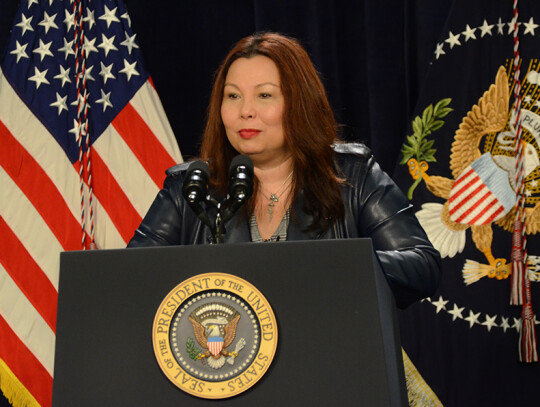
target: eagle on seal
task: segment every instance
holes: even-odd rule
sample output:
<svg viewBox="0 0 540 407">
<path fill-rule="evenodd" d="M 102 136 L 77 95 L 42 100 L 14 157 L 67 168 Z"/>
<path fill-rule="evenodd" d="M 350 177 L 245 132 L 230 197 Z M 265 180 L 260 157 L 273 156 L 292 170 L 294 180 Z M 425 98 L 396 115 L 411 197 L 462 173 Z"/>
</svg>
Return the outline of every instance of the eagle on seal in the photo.
<svg viewBox="0 0 540 407">
<path fill-rule="evenodd" d="M 209 366 L 215 369 L 221 368 L 225 363 L 225 357 L 229 356 L 236 357 L 239 353 L 235 351 L 229 352 L 227 348 L 231 345 L 235 338 L 238 325 L 240 318 L 240 314 L 236 314 L 229 322 L 223 316 L 205 320 L 202 324 L 191 317 L 188 318 L 192 325 L 195 337 L 200 346 L 206 350 L 204 353 L 202 352 L 197 355 L 197 359 L 207 359 Z"/>
</svg>

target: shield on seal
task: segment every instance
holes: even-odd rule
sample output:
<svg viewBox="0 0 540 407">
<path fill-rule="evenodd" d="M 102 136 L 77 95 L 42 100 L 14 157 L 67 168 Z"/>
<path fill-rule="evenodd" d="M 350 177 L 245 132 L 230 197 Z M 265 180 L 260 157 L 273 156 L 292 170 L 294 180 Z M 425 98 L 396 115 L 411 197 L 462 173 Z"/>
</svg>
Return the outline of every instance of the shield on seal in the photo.
<svg viewBox="0 0 540 407">
<path fill-rule="evenodd" d="M 212 337 L 209 337 L 207 341 L 207 345 L 209 350 L 213 356 L 216 356 L 220 354 L 222 349 L 223 349 L 223 338 L 221 337 L 216 336 Z"/>
<path fill-rule="evenodd" d="M 456 180 L 450 192 L 449 203 L 449 214 L 452 221 L 458 223 L 472 225 L 485 225 L 491 223 L 507 214 L 514 207 L 515 195 L 508 178 L 509 174 L 495 163 L 490 153 L 486 153 L 466 168 Z"/>
</svg>

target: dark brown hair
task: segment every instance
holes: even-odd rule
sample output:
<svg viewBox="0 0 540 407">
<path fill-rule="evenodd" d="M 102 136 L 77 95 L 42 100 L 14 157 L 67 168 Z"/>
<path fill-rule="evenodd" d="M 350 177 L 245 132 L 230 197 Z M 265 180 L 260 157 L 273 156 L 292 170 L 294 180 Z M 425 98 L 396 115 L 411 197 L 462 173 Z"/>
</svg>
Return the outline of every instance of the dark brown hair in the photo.
<svg viewBox="0 0 540 407">
<path fill-rule="evenodd" d="M 229 143 L 221 117 L 221 108 L 225 79 L 231 64 L 239 58 L 250 58 L 257 55 L 262 55 L 271 59 L 276 65 L 280 74 L 281 88 L 285 103 L 283 122 L 286 146 L 292 155 L 294 164 L 293 185 L 293 200 L 303 189 L 305 202 L 304 210 L 313 216 L 313 224 L 307 229 L 325 231 L 337 219 L 343 218 L 344 210 L 339 186 L 341 181 L 334 172 L 332 143 L 337 141 L 337 125 L 321 81 L 307 53 L 297 40 L 277 33 L 258 33 L 241 40 L 233 47 L 216 73 L 207 114 L 207 120 L 201 148 L 201 158 L 209 161 L 211 173 L 215 175 L 213 182 L 219 191 L 226 191 L 229 166 L 233 157 L 238 154 Z M 254 208 L 255 192 L 250 205 Z"/>
</svg>

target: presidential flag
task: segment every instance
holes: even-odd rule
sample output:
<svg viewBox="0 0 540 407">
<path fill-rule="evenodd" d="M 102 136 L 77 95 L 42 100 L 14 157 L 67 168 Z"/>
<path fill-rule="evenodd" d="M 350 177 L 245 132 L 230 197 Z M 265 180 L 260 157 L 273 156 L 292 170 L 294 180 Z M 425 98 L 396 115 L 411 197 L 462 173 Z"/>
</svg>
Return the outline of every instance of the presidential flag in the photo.
<svg viewBox="0 0 540 407">
<path fill-rule="evenodd" d="M 412 121 L 411 130 L 403 146 L 403 159 L 394 176 L 414 204 L 417 216 L 432 242 L 442 255 L 442 280 L 438 291 L 430 298 L 412 306 L 400 314 L 400 321 L 410 400 L 412 406 L 525 406 L 538 404 L 538 396 L 534 390 L 540 378 L 540 367 L 534 356 L 534 333 L 538 339 L 539 288 L 540 240 L 540 128 L 534 120 L 540 111 L 540 10 L 535 1 L 523 0 L 485 3 L 454 0 L 431 61 Z M 512 263 L 519 259 L 526 262 L 530 291 L 531 303 L 516 304 L 510 299 L 514 288 Z M 516 225 L 521 228 L 516 236 Z"/>
<path fill-rule="evenodd" d="M 124 5 L 118 0 L 23 0 L 18 11 L 0 73 L 0 389 L 14 405 L 51 405 L 59 265 L 59 252 L 95 247 L 102 249 L 125 247 L 163 182 L 165 169 L 181 161 L 181 155 L 153 84 L 143 65 L 141 51 Z"/>
</svg>

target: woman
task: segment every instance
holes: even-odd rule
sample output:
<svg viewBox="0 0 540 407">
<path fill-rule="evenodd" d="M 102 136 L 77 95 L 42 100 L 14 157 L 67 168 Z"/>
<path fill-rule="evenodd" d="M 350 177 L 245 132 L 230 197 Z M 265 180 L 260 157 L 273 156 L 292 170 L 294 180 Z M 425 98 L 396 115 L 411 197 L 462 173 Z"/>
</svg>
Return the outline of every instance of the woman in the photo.
<svg viewBox="0 0 540 407">
<path fill-rule="evenodd" d="M 255 182 L 253 195 L 244 211 L 228 222 L 224 243 L 371 237 L 378 258 L 399 306 L 404 307 L 419 299 L 432 294 L 438 285 L 440 258 L 414 216 L 412 209 L 399 189 L 375 162 L 369 149 L 363 145 L 339 143 L 336 123 L 322 84 L 306 52 L 296 40 L 274 33 L 263 33 L 244 38 L 231 50 L 216 74 L 201 151 L 201 158 L 209 163 L 214 193 L 225 196 L 228 184 L 228 170 L 231 160 L 238 154 L 248 155 L 254 163 Z M 164 186 L 127 247 L 208 243 L 211 233 L 197 218 L 182 198 L 181 189 L 188 164 L 180 164 L 168 170 Z"/>
</svg>

